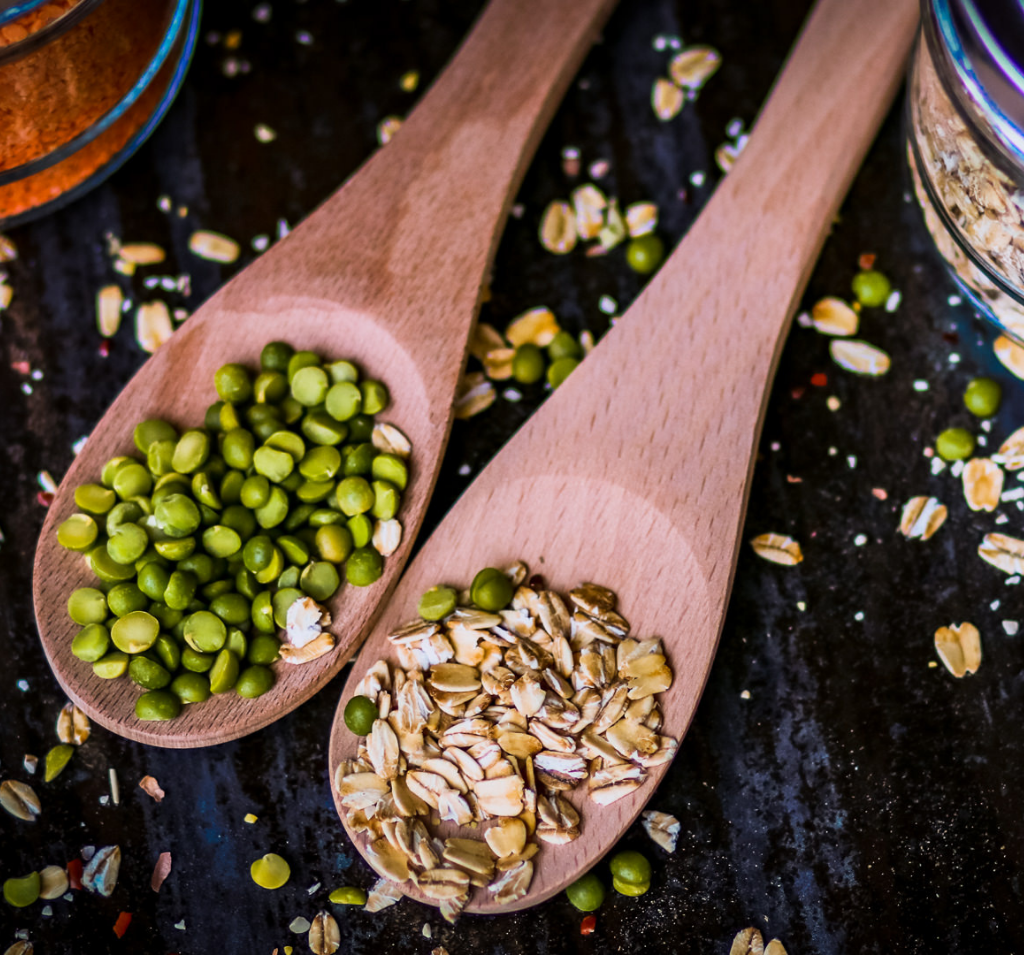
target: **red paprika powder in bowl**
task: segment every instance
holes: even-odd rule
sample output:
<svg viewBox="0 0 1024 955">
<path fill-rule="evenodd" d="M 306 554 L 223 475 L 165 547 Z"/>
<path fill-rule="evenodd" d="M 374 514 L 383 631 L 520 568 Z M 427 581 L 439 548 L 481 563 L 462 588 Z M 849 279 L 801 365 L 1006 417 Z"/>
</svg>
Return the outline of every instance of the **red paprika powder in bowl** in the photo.
<svg viewBox="0 0 1024 955">
<path fill-rule="evenodd" d="M 182 81 L 195 44 L 201 0 L 0 0 L 0 227 L 32 219 L 75 198 L 108 176 L 137 149 L 167 110 Z"/>
</svg>

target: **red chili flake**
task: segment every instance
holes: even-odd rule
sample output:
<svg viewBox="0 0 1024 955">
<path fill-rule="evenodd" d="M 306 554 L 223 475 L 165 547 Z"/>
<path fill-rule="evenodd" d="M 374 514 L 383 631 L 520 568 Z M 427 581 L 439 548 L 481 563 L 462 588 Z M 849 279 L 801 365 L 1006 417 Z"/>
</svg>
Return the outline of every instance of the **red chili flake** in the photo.
<svg viewBox="0 0 1024 955">
<path fill-rule="evenodd" d="M 37 492 L 37 502 L 44 507 L 49 507 L 52 503 L 54 496 L 53 492 L 43 491 Z"/>
<path fill-rule="evenodd" d="M 825 387 L 828 383 L 828 376 L 824 373 L 815 373 L 810 380 L 811 384 L 816 387 Z"/>
<path fill-rule="evenodd" d="M 791 390 L 791 396 L 793 400 L 800 400 L 803 396 L 806 389 L 803 387 L 798 387 Z"/>
<path fill-rule="evenodd" d="M 82 890 L 81 878 L 83 871 L 83 862 L 79 859 L 73 859 L 67 863 L 66 868 L 70 888 L 76 890 Z"/>
<path fill-rule="evenodd" d="M 547 589 L 545 580 L 543 576 L 539 574 L 533 574 L 528 581 L 528 585 L 531 589 L 539 591 Z"/>
<path fill-rule="evenodd" d="M 117 920 L 114 925 L 113 930 L 119 939 L 123 937 L 132 921 L 132 914 L 128 912 L 121 912 Z"/>
<path fill-rule="evenodd" d="M 100 342 L 100 344 L 98 348 L 98 352 L 100 356 L 105 358 L 109 356 L 110 352 L 110 344 L 109 340 L 105 339 Z"/>
<path fill-rule="evenodd" d="M 877 256 L 872 253 L 865 253 L 860 255 L 858 262 L 858 267 L 862 270 L 866 271 L 872 269 L 876 261 Z"/>
<path fill-rule="evenodd" d="M 872 491 L 873 496 L 879 500 L 883 501 L 887 500 L 888 494 L 884 489 L 880 488 L 873 488 Z"/>
<path fill-rule="evenodd" d="M 792 484 L 796 484 L 801 483 L 803 479 L 799 477 L 791 475 L 787 475 L 787 482 Z"/>
<path fill-rule="evenodd" d="M 596 925 L 597 921 L 596 916 L 591 914 L 583 918 L 580 928 L 580 935 L 591 935 L 596 929 Z"/>
<path fill-rule="evenodd" d="M 11 367 L 14 371 L 24 375 L 30 374 L 31 370 L 31 364 L 27 361 L 16 361 L 11 363 Z"/>
</svg>

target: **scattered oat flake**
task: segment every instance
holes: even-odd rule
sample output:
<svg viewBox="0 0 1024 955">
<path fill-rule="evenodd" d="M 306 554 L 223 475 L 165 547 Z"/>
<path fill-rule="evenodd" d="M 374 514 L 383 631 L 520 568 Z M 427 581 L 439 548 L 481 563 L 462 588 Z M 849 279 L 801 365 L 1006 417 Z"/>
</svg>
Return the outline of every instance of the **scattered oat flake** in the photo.
<svg viewBox="0 0 1024 955">
<path fill-rule="evenodd" d="M 112 337 L 119 329 L 123 312 L 123 294 L 119 286 L 112 284 L 101 288 L 97 294 L 96 301 L 96 314 L 97 326 L 100 334 L 105 337 Z"/>
<path fill-rule="evenodd" d="M 557 319 L 550 309 L 539 307 L 525 312 L 512 321 L 505 331 L 505 335 L 511 345 L 516 348 L 523 344 L 531 343 L 543 348 L 550 344 L 560 329 Z"/>
<path fill-rule="evenodd" d="M 256 139 L 262 143 L 269 143 L 273 141 L 277 138 L 277 134 L 275 130 L 269 126 L 263 123 L 258 123 L 254 128 L 254 134 Z"/>
<path fill-rule="evenodd" d="M 681 826 L 677 818 L 669 814 L 653 810 L 649 810 L 642 813 L 642 821 L 644 829 L 653 841 L 667 852 L 671 853 L 675 851 Z"/>
<path fill-rule="evenodd" d="M 597 238 L 604 224 L 605 212 L 608 204 L 608 200 L 602 191 L 590 182 L 573 189 L 571 197 L 575 219 L 577 237 L 584 240 Z"/>
<path fill-rule="evenodd" d="M 497 394 L 492 383 L 481 373 L 473 372 L 464 376 L 459 384 L 453 407 L 454 416 L 463 421 L 487 409 L 496 400 Z"/>
<path fill-rule="evenodd" d="M 1003 486 L 1004 474 L 998 464 L 987 458 L 974 458 L 967 463 L 962 472 L 964 496 L 970 509 L 974 511 L 984 510 L 989 512 L 994 511 L 999 504 Z"/>
<path fill-rule="evenodd" d="M 678 115 L 685 103 L 685 95 L 681 89 L 668 79 L 659 77 L 652 86 L 651 103 L 655 114 L 659 120 L 666 122 Z"/>
<path fill-rule="evenodd" d="M 803 559 L 802 551 L 798 542 L 787 536 L 773 533 L 768 533 L 757 536 L 749 542 L 757 555 L 772 562 L 787 566 L 792 566 L 800 563 Z"/>
<path fill-rule="evenodd" d="M 1007 574 L 1019 574 L 1024 572 L 1024 541 L 998 533 L 990 533 L 984 537 L 978 551 L 980 557 L 993 566 Z"/>
<path fill-rule="evenodd" d="M 118 249 L 118 255 L 121 260 L 137 266 L 142 266 L 162 263 L 166 258 L 166 254 L 163 248 L 154 243 L 147 243 L 140 242 L 123 244 Z"/>
<path fill-rule="evenodd" d="M 993 348 L 996 357 L 1013 375 L 1024 380 L 1024 349 L 1005 336 L 999 336 L 994 343 Z"/>
<path fill-rule="evenodd" d="M 624 215 L 629 236 L 635 238 L 651 233 L 656 229 L 658 222 L 658 206 L 652 202 L 635 202 L 626 207 Z"/>
<path fill-rule="evenodd" d="M 837 297 L 825 297 L 819 301 L 812 307 L 811 314 L 812 322 L 817 331 L 827 335 L 846 337 L 855 335 L 859 327 L 859 317 L 847 303 Z"/>
<path fill-rule="evenodd" d="M 305 918 L 300 916 L 294 919 L 289 925 L 290 931 L 295 934 L 302 934 L 307 932 L 311 928 L 311 923 Z"/>
<path fill-rule="evenodd" d="M 832 339 L 829 349 L 833 360 L 841 367 L 854 373 L 866 376 L 880 376 L 887 373 L 891 364 L 888 354 L 882 350 L 861 340 Z"/>
<path fill-rule="evenodd" d="M 402 118 L 397 116 L 389 116 L 381 120 L 376 129 L 378 143 L 382 146 L 387 144 L 399 130 L 403 122 Z"/>
<path fill-rule="evenodd" d="M 166 795 L 164 790 L 160 786 L 157 780 L 153 776 L 147 775 L 139 781 L 139 787 L 150 796 L 158 803 L 162 801 Z"/>
<path fill-rule="evenodd" d="M 15 243 L 7 236 L 0 234 L 0 263 L 13 261 L 16 260 L 18 255 Z"/>
<path fill-rule="evenodd" d="M 569 253 L 575 248 L 577 241 L 577 234 L 576 216 L 572 206 L 564 200 L 555 200 L 548 205 L 542 217 L 539 233 L 540 244 L 549 252 L 560 255 Z"/>
<path fill-rule="evenodd" d="M 139 345 L 145 352 L 152 354 L 173 335 L 173 327 L 167 305 L 162 300 L 140 305 L 136 314 L 136 338 Z"/>
<path fill-rule="evenodd" d="M 588 168 L 588 172 L 591 178 L 598 180 L 604 178 L 610 171 L 611 166 L 610 162 L 604 159 L 598 159 L 591 163 Z"/>
<path fill-rule="evenodd" d="M 945 521 L 948 515 L 948 509 L 934 497 L 918 496 L 907 501 L 903 508 L 899 527 L 899 531 L 906 537 L 911 539 L 916 538 L 923 540 L 928 540 L 935 534 Z"/>
<path fill-rule="evenodd" d="M 718 146 L 715 151 L 715 160 L 719 168 L 724 174 L 730 172 L 738 159 L 746 143 L 746 137 L 742 137 L 737 143 L 723 143 Z"/>
<path fill-rule="evenodd" d="M 162 885 L 171 872 L 172 862 L 172 856 L 170 852 L 166 851 L 160 853 L 152 874 L 150 884 L 152 891 L 159 892 Z"/>
<path fill-rule="evenodd" d="M 786 950 L 779 939 L 772 939 L 765 948 L 764 955 L 787 955 Z"/>
<path fill-rule="evenodd" d="M 1017 471 L 1024 468 L 1024 428 L 1020 428 L 1012 433 L 1003 443 L 996 454 L 992 455 L 992 459 L 1003 466 L 1008 471 Z"/>
<path fill-rule="evenodd" d="M 681 88 L 696 92 L 700 90 L 721 65 L 721 55 L 710 46 L 693 46 L 685 49 L 676 55 L 669 64 L 669 73 L 674 84 Z"/>
<path fill-rule="evenodd" d="M 835 412 L 839 410 L 841 406 L 841 402 L 839 398 L 835 396 L 829 396 L 826 401 L 826 406 L 830 411 Z"/>
<path fill-rule="evenodd" d="M 884 310 L 888 313 L 894 313 L 900 306 L 902 297 L 900 290 L 893 290 L 887 298 L 884 304 Z"/>
<path fill-rule="evenodd" d="M 232 263 L 238 259 L 240 252 L 239 243 L 229 237 L 217 232 L 206 230 L 198 230 L 190 236 L 188 245 L 191 252 L 202 259 L 227 264 Z"/>
<path fill-rule="evenodd" d="M 764 949 L 763 937 L 755 927 L 749 927 L 738 932 L 734 939 L 730 948 L 729 955 L 763 955 Z"/>
<path fill-rule="evenodd" d="M 976 673 L 981 663 L 981 648 L 979 631 L 972 623 L 966 623 L 939 628 L 934 635 L 935 647 L 941 661 L 954 677 L 961 678 L 968 673 Z"/>
</svg>

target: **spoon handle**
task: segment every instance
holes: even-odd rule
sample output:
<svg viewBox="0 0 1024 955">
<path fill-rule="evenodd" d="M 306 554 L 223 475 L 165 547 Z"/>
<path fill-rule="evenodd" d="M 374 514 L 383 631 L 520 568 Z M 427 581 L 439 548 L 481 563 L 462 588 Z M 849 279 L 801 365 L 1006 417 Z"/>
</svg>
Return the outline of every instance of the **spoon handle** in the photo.
<svg viewBox="0 0 1024 955">
<path fill-rule="evenodd" d="M 399 342 L 415 352 L 425 378 L 435 375 L 455 381 L 493 256 L 516 191 L 534 151 L 563 94 L 615 4 L 615 0 L 492 0 L 453 59 L 388 145 L 378 151 L 347 184 L 310 216 L 277 251 L 274 272 L 295 275 L 290 284 L 368 314 L 386 317 L 389 329 Z"/>
<path fill-rule="evenodd" d="M 747 147 L 685 239 L 629 311 L 506 450 L 515 457 L 502 463 L 514 473 L 551 470 L 550 448 L 562 436 L 589 426 L 600 452 L 573 461 L 573 470 L 619 483 L 639 479 L 645 495 L 685 533 L 724 607 L 731 581 L 736 539 L 742 526 L 748 486 L 770 384 L 789 323 L 840 204 L 894 96 L 917 23 L 916 0 L 819 0 L 754 128 Z M 869 315 L 864 333 L 872 334 Z"/>
</svg>

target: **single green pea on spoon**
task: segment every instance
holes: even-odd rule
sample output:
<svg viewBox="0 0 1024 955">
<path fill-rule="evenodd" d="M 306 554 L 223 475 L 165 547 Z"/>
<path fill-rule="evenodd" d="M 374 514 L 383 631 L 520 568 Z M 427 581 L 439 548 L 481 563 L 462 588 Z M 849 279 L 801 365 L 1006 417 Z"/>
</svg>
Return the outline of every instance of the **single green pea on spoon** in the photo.
<svg viewBox="0 0 1024 955">
<path fill-rule="evenodd" d="M 837 209 L 893 97 L 917 22 L 916 0 L 819 0 L 764 108 L 742 156 L 675 253 L 606 338 L 475 480 L 424 545 L 377 622 L 348 679 L 332 728 L 330 770 L 335 801 L 350 836 L 363 854 L 385 831 L 355 831 L 341 805 L 335 774 L 343 761 L 356 756 L 360 741 L 344 726 L 343 709 L 372 664 L 398 658 L 386 635 L 414 616 L 419 596 L 437 583 L 465 586 L 482 567 L 504 567 L 519 557 L 561 594 L 587 580 L 612 588 L 637 638 L 662 637 L 674 676 L 672 686 L 660 696 L 664 734 L 681 740 L 696 710 L 717 646 L 730 592 L 756 447 L 771 381 L 789 322 Z M 669 766 L 651 768 L 642 787 L 605 807 L 589 799 L 583 782 L 567 795 L 581 817 L 581 836 L 563 846 L 542 845 L 527 892 L 502 906 L 488 889 L 474 888 L 466 912 L 492 913 L 533 906 L 561 890 L 594 864 L 637 817 Z M 432 833 L 480 838 L 480 831 L 444 823 Z M 410 880 L 399 887 L 408 895 L 430 901 Z"/>
<path fill-rule="evenodd" d="M 98 423 L 61 484 L 43 526 L 34 566 L 34 599 L 40 637 L 53 671 L 66 692 L 92 719 L 127 738 L 166 747 L 196 747 L 232 740 L 268 725 L 315 694 L 349 659 L 396 583 L 425 513 L 450 431 L 453 400 L 489 270 L 515 191 L 555 108 L 616 0 L 492 0 L 459 52 L 391 142 L 291 234 L 221 289 L 142 367 Z M 201 426 L 217 368 L 234 361 L 256 367 L 262 345 L 277 338 L 333 359 L 352 359 L 369 377 L 388 383 L 392 400 L 386 416 L 413 442 L 412 473 L 399 517 L 405 530 L 401 546 L 385 563 L 383 578 L 368 588 L 344 587 L 329 604 L 338 645 L 332 653 L 300 666 L 280 666 L 273 690 L 251 701 L 230 693 L 210 699 L 165 722 L 139 722 L 133 713 L 138 689 L 126 679 L 102 680 L 70 652 L 76 627 L 67 617 L 66 604 L 72 590 L 94 583 L 82 560 L 58 546 L 55 529 L 74 511 L 73 488 L 98 479 L 104 461 L 133 451 L 132 428 L 143 419 L 162 418 L 184 428 Z"/>
</svg>

